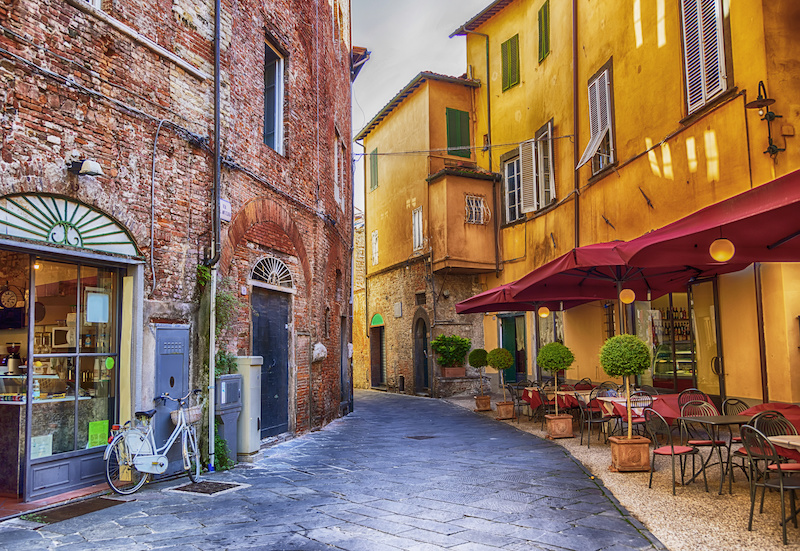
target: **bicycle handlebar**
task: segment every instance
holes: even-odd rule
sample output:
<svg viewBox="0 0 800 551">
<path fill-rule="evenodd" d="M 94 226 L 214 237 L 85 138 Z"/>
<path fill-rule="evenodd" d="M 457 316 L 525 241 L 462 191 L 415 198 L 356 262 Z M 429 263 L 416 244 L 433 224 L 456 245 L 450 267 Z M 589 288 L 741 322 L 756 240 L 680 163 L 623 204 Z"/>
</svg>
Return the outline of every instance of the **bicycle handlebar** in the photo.
<svg viewBox="0 0 800 551">
<path fill-rule="evenodd" d="M 187 393 L 187 395 L 181 398 L 174 398 L 168 395 L 170 393 L 163 393 L 159 396 L 154 399 L 154 402 L 160 400 L 161 400 L 165 403 L 167 399 L 176 402 L 183 402 L 187 400 L 192 394 L 197 395 L 203 391 L 200 389 L 193 389 Z"/>
</svg>

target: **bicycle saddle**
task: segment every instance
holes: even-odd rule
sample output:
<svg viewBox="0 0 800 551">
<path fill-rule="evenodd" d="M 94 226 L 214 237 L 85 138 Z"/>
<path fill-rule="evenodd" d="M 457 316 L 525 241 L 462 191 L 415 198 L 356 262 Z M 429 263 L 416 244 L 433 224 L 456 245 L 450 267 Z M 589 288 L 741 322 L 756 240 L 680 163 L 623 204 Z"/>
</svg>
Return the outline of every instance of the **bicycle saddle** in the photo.
<svg viewBox="0 0 800 551">
<path fill-rule="evenodd" d="M 143 411 L 139 411 L 135 412 L 135 417 L 145 417 L 149 419 L 153 417 L 156 414 L 157 410 L 155 409 L 149 409 L 151 410 Z"/>
</svg>

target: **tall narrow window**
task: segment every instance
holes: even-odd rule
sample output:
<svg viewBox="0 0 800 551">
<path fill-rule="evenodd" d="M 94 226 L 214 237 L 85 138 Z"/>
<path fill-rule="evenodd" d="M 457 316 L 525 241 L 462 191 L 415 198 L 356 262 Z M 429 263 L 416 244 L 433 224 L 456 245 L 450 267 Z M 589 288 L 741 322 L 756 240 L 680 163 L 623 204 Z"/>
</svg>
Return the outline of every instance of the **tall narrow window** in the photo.
<svg viewBox="0 0 800 551">
<path fill-rule="evenodd" d="M 468 112 L 447 108 L 446 113 L 447 140 L 448 154 L 469 158 L 470 156 L 470 121 Z"/>
<path fill-rule="evenodd" d="M 505 201 L 505 222 L 510 223 L 522 217 L 520 201 L 520 158 L 518 157 L 505 164 L 504 169 L 505 185 L 504 189 Z"/>
<path fill-rule="evenodd" d="M 412 211 L 412 230 L 413 250 L 416 251 L 422 249 L 423 245 L 423 228 L 422 207 L 418 207 Z"/>
<path fill-rule="evenodd" d="M 611 164 L 615 162 L 614 138 L 612 114 L 612 96 L 611 74 L 610 66 L 603 69 L 589 82 L 588 91 L 590 140 L 576 168 L 579 168 L 591 160 L 592 174 L 596 174 Z"/>
<path fill-rule="evenodd" d="M 536 132 L 534 140 L 520 145 L 521 171 L 520 180 L 521 212 L 531 212 L 545 207 L 555 201 L 555 184 L 553 162 L 553 126 L 551 120 Z"/>
<path fill-rule="evenodd" d="M 723 19 L 721 0 L 681 0 L 683 23 L 683 32 L 686 90 L 688 112 L 692 113 L 706 104 L 709 100 L 726 90 L 726 81 L 722 21 Z"/>
<path fill-rule="evenodd" d="M 264 143 L 279 153 L 283 154 L 283 59 L 272 46 L 267 43 L 265 47 L 264 86 Z"/>
<path fill-rule="evenodd" d="M 374 230 L 371 234 L 372 256 L 372 265 L 374 266 L 378 264 L 378 230 Z"/>
<path fill-rule="evenodd" d="M 546 58 L 550 51 L 550 25 L 549 0 L 545 0 L 544 4 L 540 9 L 538 13 L 539 48 L 538 57 L 539 62 L 541 62 Z"/>
<path fill-rule="evenodd" d="M 519 45 L 519 35 L 516 35 L 501 44 L 502 86 L 502 90 L 505 91 L 520 82 Z"/>
<path fill-rule="evenodd" d="M 378 152 L 377 148 L 371 152 L 369 156 L 370 178 L 370 190 L 375 190 L 378 186 Z"/>
</svg>

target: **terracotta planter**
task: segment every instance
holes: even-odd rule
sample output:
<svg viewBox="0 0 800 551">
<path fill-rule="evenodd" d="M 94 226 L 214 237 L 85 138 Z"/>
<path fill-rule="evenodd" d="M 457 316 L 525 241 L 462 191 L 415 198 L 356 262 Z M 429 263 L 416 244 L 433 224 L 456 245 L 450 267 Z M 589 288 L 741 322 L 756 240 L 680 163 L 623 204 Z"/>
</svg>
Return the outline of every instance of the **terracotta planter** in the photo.
<svg viewBox="0 0 800 551">
<path fill-rule="evenodd" d="M 487 395 L 476 395 L 475 400 L 476 406 L 475 411 L 492 411 L 491 404 L 491 396 Z"/>
<path fill-rule="evenodd" d="M 509 402 L 496 402 L 497 411 L 497 415 L 496 419 L 501 420 L 508 419 L 512 419 L 515 417 L 514 413 L 514 402 L 513 401 Z"/>
<path fill-rule="evenodd" d="M 569 414 L 548 414 L 545 415 L 548 438 L 554 439 L 557 438 L 569 438 L 574 437 L 573 430 L 573 417 Z"/>
<path fill-rule="evenodd" d="M 609 468 L 610 471 L 619 472 L 650 471 L 649 439 L 641 436 L 635 436 L 631 439 L 621 436 L 613 436 L 609 438 L 611 448 L 612 460 L 612 464 Z"/>
<path fill-rule="evenodd" d="M 462 378 L 466 376 L 466 368 L 463 366 L 459 367 L 441 367 L 443 377 L 451 378 L 462 377 Z"/>
</svg>

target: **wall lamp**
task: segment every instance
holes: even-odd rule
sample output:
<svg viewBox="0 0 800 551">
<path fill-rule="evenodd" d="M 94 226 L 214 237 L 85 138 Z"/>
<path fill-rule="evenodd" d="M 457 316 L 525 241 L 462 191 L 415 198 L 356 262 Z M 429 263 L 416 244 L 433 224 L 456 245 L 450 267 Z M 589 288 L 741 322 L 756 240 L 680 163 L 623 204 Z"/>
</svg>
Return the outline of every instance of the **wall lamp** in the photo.
<svg viewBox="0 0 800 551">
<path fill-rule="evenodd" d="M 99 176 L 104 175 L 101 165 L 97 161 L 91 160 L 75 160 L 77 161 L 72 161 L 67 164 L 67 170 L 74 174 L 93 176 Z"/>
<path fill-rule="evenodd" d="M 762 117 L 761 120 L 767 121 L 768 127 L 768 148 L 763 153 L 768 153 L 771 157 L 775 157 L 780 152 L 785 151 L 785 148 L 779 148 L 773 142 L 771 134 L 771 122 L 777 118 L 782 118 L 782 115 L 777 115 L 768 108 L 775 103 L 774 99 L 768 98 L 763 81 L 759 81 L 758 88 L 758 95 L 756 100 L 749 102 L 744 106 L 748 109 L 758 109 L 758 114 Z"/>
</svg>

